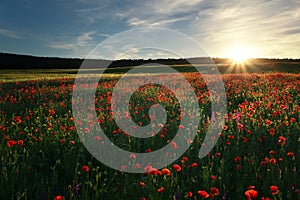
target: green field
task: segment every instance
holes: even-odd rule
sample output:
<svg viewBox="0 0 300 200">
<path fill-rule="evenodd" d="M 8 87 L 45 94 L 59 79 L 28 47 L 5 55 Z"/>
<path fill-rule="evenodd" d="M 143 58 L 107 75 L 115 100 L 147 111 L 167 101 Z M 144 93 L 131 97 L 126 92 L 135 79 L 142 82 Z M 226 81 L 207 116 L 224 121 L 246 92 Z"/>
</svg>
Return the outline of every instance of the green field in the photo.
<svg viewBox="0 0 300 200">
<path fill-rule="evenodd" d="M 0 72 L 0 81 L 5 82 L 21 81 L 32 80 L 43 80 L 59 78 L 75 78 L 78 71 L 78 69 L 26 69 L 22 70 L 20 69 L 12 70 L 6 69 L 2 69 Z M 269 63 L 261 63 L 240 65 L 220 64 L 213 65 L 212 67 L 217 67 L 221 74 L 242 73 L 267 73 L 272 72 L 295 73 L 300 73 L 300 63 L 296 62 L 290 62 L 282 63 L 274 61 Z M 92 69 L 86 70 L 86 74 L 93 73 L 91 74 L 104 73 L 108 76 L 118 76 L 125 73 L 135 67 L 130 66 L 126 67 L 117 67 L 105 69 Z M 198 72 L 193 66 L 189 65 L 169 65 L 174 69 L 181 73 Z M 201 69 L 201 64 L 195 65 Z M 152 68 L 157 68 L 157 66 L 153 66 Z M 151 65 L 146 67 L 151 68 Z"/>
<path fill-rule="evenodd" d="M 300 199 L 300 124 L 300 75 L 296 70 L 291 68 L 289 73 L 281 72 L 282 68 L 273 68 L 253 73 L 238 73 L 249 68 L 236 68 L 233 74 L 227 67 L 225 71 L 220 67 L 226 91 L 228 112 L 225 116 L 210 113 L 210 94 L 202 77 L 190 66 L 174 66 L 179 71 L 184 71 L 183 75 L 190 83 L 196 93 L 199 106 L 199 113 L 189 113 L 191 118 L 197 114 L 201 115 L 196 137 L 187 151 L 174 163 L 162 169 L 155 169 L 150 166 L 135 166 L 144 169 L 144 174 L 132 174 L 121 171 L 125 166 L 120 166 L 120 171 L 109 168 L 94 158 L 85 148 L 79 138 L 72 113 L 72 92 L 77 70 L 1 70 L 0 75 L 0 140 L 1 144 L 0 149 L 1 160 L 0 165 L 0 199 L 145 199 L 149 200 L 172 199 L 256 199 L 272 199 L 277 200 Z M 168 118 L 161 131 L 153 137 L 141 140 L 127 135 L 116 125 L 111 108 L 111 93 L 120 76 L 130 68 L 107 69 L 106 74 L 98 84 L 95 102 L 98 121 L 109 139 L 125 150 L 143 153 L 156 150 L 170 143 L 172 139 L 180 128 L 189 128 L 178 126 L 181 118 L 180 105 L 174 94 L 167 89 L 154 85 L 150 85 L 134 93 L 130 101 L 130 115 L 135 123 L 145 125 L 149 123 L 149 106 L 159 103 L 165 107 Z M 205 158 L 199 159 L 198 154 L 208 128 L 216 116 L 226 120 L 216 146 Z M 129 80 L 138 81 L 146 77 L 136 75 Z M 90 85 L 83 85 L 83 92 L 90 89 Z M 172 85 L 181 84 L 176 80 L 171 80 Z M 85 128 L 85 132 L 91 131 Z"/>
</svg>

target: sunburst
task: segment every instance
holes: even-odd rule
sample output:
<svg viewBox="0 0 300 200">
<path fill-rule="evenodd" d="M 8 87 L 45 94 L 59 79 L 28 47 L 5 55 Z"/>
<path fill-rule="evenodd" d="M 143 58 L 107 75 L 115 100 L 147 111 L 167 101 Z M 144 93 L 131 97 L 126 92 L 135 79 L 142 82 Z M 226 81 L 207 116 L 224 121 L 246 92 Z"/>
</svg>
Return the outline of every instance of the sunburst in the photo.
<svg viewBox="0 0 300 200">
<path fill-rule="evenodd" d="M 249 58 L 253 57 L 253 50 L 251 48 L 244 46 L 237 46 L 232 49 L 229 54 L 229 58 L 233 60 L 231 61 L 236 64 L 242 64 L 246 62 Z"/>
<path fill-rule="evenodd" d="M 252 61 L 250 59 L 255 57 L 256 51 L 254 51 L 254 49 L 246 45 L 237 45 L 232 47 L 231 47 L 227 56 L 231 61 L 231 63 L 226 71 L 231 72 L 241 73 L 242 72 L 248 72 L 249 69 L 252 69 L 249 71 L 253 71 L 253 67 L 250 62 Z"/>
</svg>

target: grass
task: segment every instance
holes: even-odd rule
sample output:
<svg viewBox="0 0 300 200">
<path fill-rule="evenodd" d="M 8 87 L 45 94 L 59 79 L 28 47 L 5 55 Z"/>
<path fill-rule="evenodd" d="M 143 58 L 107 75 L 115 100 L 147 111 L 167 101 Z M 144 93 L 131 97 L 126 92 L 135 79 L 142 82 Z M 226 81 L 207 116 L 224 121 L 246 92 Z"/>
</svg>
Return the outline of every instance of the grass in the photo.
<svg viewBox="0 0 300 200">
<path fill-rule="evenodd" d="M 198 159 L 198 153 L 208 127 L 213 119 L 209 111 L 210 103 L 209 93 L 201 76 L 193 73 L 183 74 L 191 84 L 197 94 L 201 115 L 197 135 L 188 151 L 172 164 L 160 170 L 153 169 L 142 174 L 131 174 L 111 169 L 94 158 L 82 144 L 77 133 L 72 111 L 72 92 L 76 70 L 44 70 L 32 71 L 23 70 L 19 71 L 2 71 L 0 75 L 0 115 L 0 153 L 1 157 L 0 172 L 1 199 L 155 199 L 204 199 L 208 197 L 214 199 L 253 199 L 256 193 L 258 199 L 264 198 L 277 199 L 300 199 L 299 164 L 300 146 L 300 95 L 300 75 L 296 73 L 273 73 L 227 74 L 222 75 L 225 86 L 228 104 L 228 113 L 224 116 L 215 116 L 225 118 L 222 134 L 213 150 L 203 159 Z M 178 125 L 181 113 L 178 109 L 179 105 L 174 95 L 168 90 L 152 85 L 135 93 L 130 100 L 130 115 L 136 123 L 149 124 L 148 106 L 158 103 L 163 104 L 169 117 L 162 131 L 155 137 L 144 140 L 128 137 L 114 122 L 110 108 L 111 92 L 124 69 L 111 69 L 99 83 L 96 98 L 97 117 L 101 126 L 111 140 L 124 149 L 144 152 L 157 149 L 169 143 L 179 129 Z M 145 77 L 133 76 L 131 81 L 138 81 Z M 89 85 L 84 85 L 85 89 L 89 90 Z M 176 80 L 170 80 L 176 85 Z"/>
<path fill-rule="evenodd" d="M 38 69 L 10 70 L 4 69 L 6 70 L 0 70 L 0 80 L 3 82 L 26 81 L 27 80 L 43 80 L 61 78 L 75 78 L 78 71 L 78 69 Z M 300 67 L 298 63 L 280 63 L 272 62 L 271 64 L 269 63 L 261 64 L 263 63 L 254 63 L 256 64 L 249 63 L 232 65 L 230 64 L 216 64 L 221 74 L 240 73 L 268 73 L 272 72 L 293 73 L 300 73 Z M 104 73 L 108 77 L 110 77 L 126 73 L 128 71 L 134 67 L 128 66 L 124 67 L 119 67 L 104 69 L 92 69 L 86 70 L 86 74 L 91 74 Z M 171 65 L 171 67 L 181 73 L 187 73 L 198 72 L 193 66 L 189 65 Z M 196 66 L 201 70 L 201 64 Z M 157 68 L 157 66 L 153 66 L 153 68 Z M 148 68 L 152 68 L 149 65 Z"/>
</svg>

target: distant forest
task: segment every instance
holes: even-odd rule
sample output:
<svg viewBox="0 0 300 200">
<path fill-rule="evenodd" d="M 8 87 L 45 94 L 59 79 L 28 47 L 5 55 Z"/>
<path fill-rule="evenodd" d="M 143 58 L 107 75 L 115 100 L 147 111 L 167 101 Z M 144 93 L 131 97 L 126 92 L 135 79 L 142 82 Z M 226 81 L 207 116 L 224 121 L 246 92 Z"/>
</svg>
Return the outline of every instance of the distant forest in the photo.
<svg viewBox="0 0 300 200">
<path fill-rule="evenodd" d="M 0 53 L 0 69 L 79 69 L 84 60 L 84 59 L 74 58 L 42 57 L 33 56 L 25 55 L 21 55 L 5 53 Z M 109 60 L 85 60 L 85 61 L 90 68 L 99 68 L 109 66 L 109 68 L 120 67 L 132 66 L 136 66 L 151 63 L 157 63 L 167 65 L 179 65 L 190 64 L 187 60 L 191 61 L 198 64 L 205 63 L 210 63 L 211 59 L 209 58 L 193 58 L 185 59 L 149 59 L 148 60 L 138 59 L 117 60 L 113 61 Z M 256 59 L 251 59 L 251 64 L 262 65 L 275 65 L 273 64 L 282 65 L 297 65 L 297 68 L 300 68 L 300 59 L 275 59 L 260 58 Z M 226 66 L 231 64 L 230 59 L 222 58 L 213 58 L 214 63 L 219 65 Z"/>
</svg>

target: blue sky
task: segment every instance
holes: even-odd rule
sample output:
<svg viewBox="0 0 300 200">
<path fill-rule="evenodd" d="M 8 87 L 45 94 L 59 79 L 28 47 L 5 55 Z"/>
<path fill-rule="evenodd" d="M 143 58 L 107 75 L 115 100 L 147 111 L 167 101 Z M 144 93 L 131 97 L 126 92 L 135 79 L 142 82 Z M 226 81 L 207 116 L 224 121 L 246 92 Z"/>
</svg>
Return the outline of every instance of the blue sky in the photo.
<svg viewBox="0 0 300 200">
<path fill-rule="evenodd" d="M 144 27 L 164 27 L 184 33 L 198 42 L 202 46 L 209 56 L 216 57 L 225 57 L 232 56 L 233 52 L 245 49 L 251 50 L 247 54 L 252 57 L 300 58 L 300 0 L 254 0 L 250 1 L 236 0 L 142 0 L 61 0 L 44 1 L 38 0 L 3 0 L 0 6 L 0 52 L 16 53 L 43 56 L 70 57 L 86 57 L 93 48 L 102 41 L 115 34 L 135 28 Z"/>
</svg>

